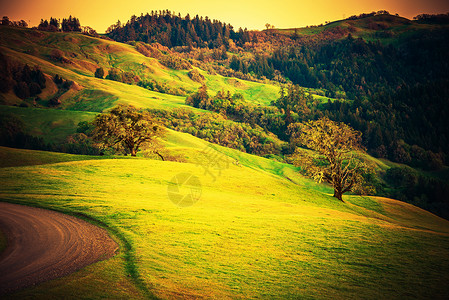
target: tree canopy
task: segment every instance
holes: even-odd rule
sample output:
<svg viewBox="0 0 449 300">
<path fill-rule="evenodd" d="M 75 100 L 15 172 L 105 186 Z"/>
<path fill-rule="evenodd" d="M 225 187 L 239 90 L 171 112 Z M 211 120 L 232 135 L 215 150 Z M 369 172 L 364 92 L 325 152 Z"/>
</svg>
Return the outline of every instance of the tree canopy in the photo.
<svg viewBox="0 0 449 300">
<path fill-rule="evenodd" d="M 101 67 L 100 67 L 96 69 L 95 74 L 94 74 L 96 78 L 104 79 L 103 78 L 105 73 L 103 68 Z"/>
<path fill-rule="evenodd" d="M 287 126 L 293 122 L 292 113 L 297 113 L 302 120 L 310 111 L 306 103 L 313 101 L 311 94 L 306 95 L 305 90 L 297 85 L 290 84 L 286 89 L 281 84 L 280 96 L 277 100 L 272 102 L 272 104 L 280 109 L 285 115 L 285 121 Z"/>
<path fill-rule="evenodd" d="M 299 126 L 300 130 L 294 133 L 292 138 L 297 140 L 300 144 L 314 151 L 314 153 L 298 147 L 295 152 L 295 164 L 304 168 L 309 176 L 319 182 L 325 181 L 331 184 L 334 189 L 334 197 L 342 201 L 342 195 L 348 191 L 359 192 L 370 192 L 362 175 L 371 168 L 357 156 L 357 152 L 363 152 L 364 148 L 361 144 L 361 133 L 353 129 L 349 126 L 343 123 L 334 122 L 326 118 L 322 118 L 316 121 L 309 121 L 303 123 Z"/>
<path fill-rule="evenodd" d="M 129 153 L 135 157 L 137 153 L 143 146 L 151 147 L 154 153 L 159 155 L 163 159 L 155 147 L 158 138 L 162 137 L 165 133 L 165 128 L 160 125 L 147 113 L 139 112 L 135 107 L 128 105 L 119 105 L 110 111 L 97 116 L 93 123 L 95 127 L 93 134 L 93 139 L 106 147 L 112 147 L 118 151 L 122 151 L 125 155 Z"/>
<path fill-rule="evenodd" d="M 228 46 L 230 39 L 239 44 L 242 45 L 250 41 L 247 29 L 240 29 L 236 33 L 231 25 L 216 20 L 212 20 L 207 17 L 204 18 L 197 15 L 192 18 L 188 14 L 184 17 L 168 10 L 162 11 L 153 11 L 149 14 L 138 16 L 131 16 L 130 20 L 123 24 L 119 21 L 109 27 L 106 31 L 108 37 L 120 42 L 135 41 L 141 41 L 147 43 L 151 43 L 156 42 L 168 47 L 185 46 L 202 48 L 206 47 L 211 48 L 219 48 L 223 45 Z"/>
</svg>

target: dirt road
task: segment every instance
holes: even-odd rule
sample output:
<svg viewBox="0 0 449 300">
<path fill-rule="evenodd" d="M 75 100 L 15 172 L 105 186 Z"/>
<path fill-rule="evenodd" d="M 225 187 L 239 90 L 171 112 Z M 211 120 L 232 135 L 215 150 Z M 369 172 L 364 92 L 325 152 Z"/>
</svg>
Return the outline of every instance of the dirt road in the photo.
<svg viewBox="0 0 449 300">
<path fill-rule="evenodd" d="M 7 247 L 0 255 L 0 295 L 12 292 L 22 288 L 60 277 L 69 274 L 97 261 L 105 259 L 113 256 L 118 246 L 109 236 L 105 230 L 77 218 L 48 210 L 0 202 L 0 229 L 7 238 Z"/>
</svg>

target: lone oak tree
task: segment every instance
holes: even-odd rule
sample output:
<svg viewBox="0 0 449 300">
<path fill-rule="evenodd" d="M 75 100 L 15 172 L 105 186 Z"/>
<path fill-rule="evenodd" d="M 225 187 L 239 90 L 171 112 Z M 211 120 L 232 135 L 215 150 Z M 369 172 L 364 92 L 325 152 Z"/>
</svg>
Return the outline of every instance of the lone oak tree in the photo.
<svg viewBox="0 0 449 300">
<path fill-rule="evenodd" d="M 366 184 L 362 174 L 370 171 L 371 167 L 357 157 L 355 152 L 363 152 L 364 148 L 361 144 L 361 133 L 342 123 L 333 122 L 327 118 L 322 118 L 316 121 L 309 121 L 300 124 L 299 130 L 292 135 L 292 139 L 313 151 L 297 148 L 294 155 L 295 165 L 303 167 L 308 175 L 319 182 L 325 181 L 331 184 L 334 189 L 334 197 L 342 201 L 342 195 L 348 191 L 359 192 L 359 193 L 372 192 L 372 187 Z"/>
<path fill-rule="evenodd" d="M 157 138 L 162 137 L 166 130 L 153 120 L 151 116 L 147 113 L 140 113 L 135 107 L 128 105 L 119 105 L 108 112 L 98 115 L 93 122 L 94 126 L 93 136 L 94 140 L 106 147 L 112 147 L 119 151 L 123 151 L 130 154 L 134 157 L 142 146 L 153 146 L 152 150 L 164 160 L 163 156 L 160 154 L 154 146 L 157 142 Z"/>
</svg>

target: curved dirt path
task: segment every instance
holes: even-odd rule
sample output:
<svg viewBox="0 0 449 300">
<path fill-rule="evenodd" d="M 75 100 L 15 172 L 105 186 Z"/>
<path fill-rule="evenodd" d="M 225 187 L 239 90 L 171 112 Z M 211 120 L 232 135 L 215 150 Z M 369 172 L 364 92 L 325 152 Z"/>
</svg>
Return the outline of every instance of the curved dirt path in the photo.
<svg viewBox="0 0 449 300">
<path fill-rule="evenodd" d="M 109 236 L 106 231 L 87 222 L 77 218 L 53 211 L 19 205 L 0 202 L 0 228 L 7 238 L 7 247 L 0 254 L 0 295 L 10 293 L 22 288 L 67 275 L 97 261 L 112 257 L 119 246 Z"/>
</svg>

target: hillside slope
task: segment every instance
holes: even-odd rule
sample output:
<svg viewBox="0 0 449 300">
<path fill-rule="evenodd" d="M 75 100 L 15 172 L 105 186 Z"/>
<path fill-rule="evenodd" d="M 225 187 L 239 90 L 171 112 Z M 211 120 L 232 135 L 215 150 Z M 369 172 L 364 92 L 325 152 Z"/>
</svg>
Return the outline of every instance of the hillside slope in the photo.
<svg viewBox="0 0 449 300">
<path fill-rule="evenodd" d="M 168 86 L 172 89 L 185 93 L 195 92 L 201 84 L 189 78 L 187 70 L 175 70 L 165 67 L 156 59 L 147 57 L 138 52 L 133 46 L 115 42 L 72 33 L 52 33 L 11 27 L 0 26 L 0 48 L 3 54 L 12 61 L 33 66 L 38 65 L 44 73 L 52 77 L 57 74 L 68 80 L 74 81 L 77 85 L 61 97 L 62 102 L 61 107 L 65 109 L 99 111 L 112 107 L 116 103 L 129 103 L 144 108 L 167 108 L 175 106 L 183 106 L 185 97 L 151 91 L 134 85 L 130 85 L 110 80 L 94 78 L 94 71 L 101 66 L 107 72 L 113 68 L 117 68 L 124 72 L 130 72 L 134 74 L 136 80 L 152 80 Z M 219 75 L 210 75 L 200 70 L 205 78 L 205 83 L 208 87 L 211 95 L 223 89 L 241 93 L 248 102 L 267 104 L 278 97 L 279 88 L 275 86 L 235 79 L 231 85 L 230 80 Z M 23 102 L 11 92 L 0 96 L 0 100 L 5 104 L 19 104 Z M 47 81 L 48 85 L 42 96 L 43 100 L 49 100 L 55 93 L 54 86 Z"/>
<path fill-rule="evenodd" d="M 347 19 L 330 22 L 324 25 L 299 28 L 283 29 L 275 29 L 274 31 L 285 35 L 292 36 L 296 33 L 298 37 L 309 37 L 318 36 L 325 37 L 326 35 L 335 39 L 344 38 L 349 33 L 356 38 L 362 38 L 368 41 L 379 41 L 384 45 L 401 43 L 402 40 L 412 35 L 441 28 L 448 28 L 447 24 L 428 24 L 410 20 L 406 18 L 394 15 L 379 15 L 369 16 L 361 18 Z"/>
<path fill-rule="evenodd" d="M 121 253 L 115 258 L 99 263 L 77 273 L 16 294 L 15 297 L 61 297 L 68 294 L 92 298 L 131 296 L 139 298 L 154 296 L 162 298 L 234 298 L 239 297 L 260 298 L 380 298 L 426 297 L 441 298 L 448 293 L 446 282 L 449 269 L 449 222 L 410 205 L 389 199 L 346 197 L 347 204 L 336 201 L 320 187 L 290 171 L 290 166 L 249 155 L 240 165 L 232 164 L 236 157 L 223 148 L 210 145 L 185 134 L 183 146 L 207 161 L 207 155 L 228 162 L 221 170 L 210 169 L 215 178 L 205 171 L 204 165 L 194 159 L 187 163 L 165 162 L 143 159 L 110 159 L 63 162 L 32 166 L 1 168 L 0 178 L 4 184 L 0 189 L 1 200 L 48 208 L 84 217 L 107 228 L 121 243 Z M 183 208 L 175 205 L 167 192 L 175 177 L 182 173 L 195 175 L 200 183 L 201 196 L 193 206 Z M 15 161 L 21 150 L 8 152 L 8 160 Z M 191 191 L 182 186 L 179 193 L 186 195 Z M 293 182 L 285 178 L 285 173 L 293 178 Z M 5 154 L 8 149 L 0 149 Z"/>
</svg>

